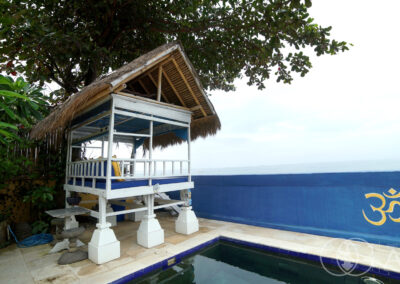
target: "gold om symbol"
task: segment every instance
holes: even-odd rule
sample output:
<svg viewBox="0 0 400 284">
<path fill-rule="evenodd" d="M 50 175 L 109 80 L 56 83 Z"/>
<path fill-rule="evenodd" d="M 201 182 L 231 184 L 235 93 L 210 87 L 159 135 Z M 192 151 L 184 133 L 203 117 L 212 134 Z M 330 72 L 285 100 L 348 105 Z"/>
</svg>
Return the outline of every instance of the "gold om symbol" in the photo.
<svg viewBox="0 0 400 284">
<path fill-rule="evenodd" d="M 368 218 L 365 213 L 363 209 L 362 211 L 363 215 L 366 221 L 376 226 L 380 226 L 384 224 L 386 222 L 387 218 L 386 214 L 388 213 L 393 213 L 396 204 L 400 206 L 400 202 L 394 200 L 390 202 L 388 207 L 386 210 L 384 209 L 386 205 L 386 201 L 385 197 L 391 199 L 399 198 L 400 196 L 400 191 L 398 194 L 396 190 L 395 191 L 392 187 L 389 191 L 388 189 L 389 195 L 383 192 L 383 195 L 376 193 L 371 193 L 365 194 L 365 198 L 367 199 L 372 198 L 376 198 L 380 200 L 381 201 L 381 205 L 379 207 L 375 207 L 371 205 L 370 206 L 374 212 L 376 212 L 380 213 L 381 217 L 381 219 L 377 221 L 373 221 Z M 393 222 L 400 223 L 400 217 L 398 218 L 394 218 L 389 214 L 389 217 Z"/>
</svg>

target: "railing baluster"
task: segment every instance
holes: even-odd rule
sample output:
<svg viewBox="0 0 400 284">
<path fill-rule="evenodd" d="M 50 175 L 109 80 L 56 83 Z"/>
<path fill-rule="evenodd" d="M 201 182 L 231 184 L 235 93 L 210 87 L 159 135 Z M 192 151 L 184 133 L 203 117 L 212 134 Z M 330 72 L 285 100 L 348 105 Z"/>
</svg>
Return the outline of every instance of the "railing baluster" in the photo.
<svg viewBox="0 0 400 284">
<path fill-rule="evenodd" d="M 163 161 L 163 176 L 167 175 L 166 174 L 166 161 Z"/>
<path fill-rule="evenodd" d="M 151 159 L 114 159 L 118 162 L 121 169 L 121 178 L 133 178 L 142 177 L 146 178 L 161 177 L 172 177 L 176 176 L 189 175 L 189 160 L 177 160 Z M 104 178 L 106 175 L 105 159 L 98 160 L 87 160 L 67 163 L 67 177 L 73 179 L 76 184 L 78 178 L 82 179 L 83 183 L 85 179 L 92 178 Z M 143 173 L 141 170 L 141 166 L 138 164 L 143 164 Z M 117 177 L 113 177 L 113 179 L 118 179 Z M 169 168 L 170 164 L 172 168 Z"/>
</svg>

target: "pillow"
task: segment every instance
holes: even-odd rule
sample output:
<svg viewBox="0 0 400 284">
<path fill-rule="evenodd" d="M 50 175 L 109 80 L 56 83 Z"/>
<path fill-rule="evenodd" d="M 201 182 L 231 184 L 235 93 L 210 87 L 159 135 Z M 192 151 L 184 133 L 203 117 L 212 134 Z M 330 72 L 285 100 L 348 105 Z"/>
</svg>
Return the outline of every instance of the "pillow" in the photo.
<svg viewBox="0 0 400 284">
<path fill-rule="evenodd" d="M 121 171 L 120 164 L 116 161 L 112 161 L 112 176 L 121 176 Z M 125 179 L 115 179 L 118 181 L 125 181 Z M 105 161 L 104 166 L 105 164 L 105 168 L 107 164 L 107 161 Z M 111 157 L 113 158 L 117 158 L 115 154 L 114 156 Z M 99 159 L 104 158 L 100 156 L 100 157 L 97 158 Z"/>
<path fill-rule="evenodd" d="M 121 171 L 120 164 L 118 162 L 114 161 L 113 160 L 112 164 L 114 171 L 115 176 L 121 176 Z M 125 181 L 125 179 L 117 179 L 117 181 Z M 115 154 L 114 156 L 111 157 L 113 158 L 117 158 Z"/>
</svg>

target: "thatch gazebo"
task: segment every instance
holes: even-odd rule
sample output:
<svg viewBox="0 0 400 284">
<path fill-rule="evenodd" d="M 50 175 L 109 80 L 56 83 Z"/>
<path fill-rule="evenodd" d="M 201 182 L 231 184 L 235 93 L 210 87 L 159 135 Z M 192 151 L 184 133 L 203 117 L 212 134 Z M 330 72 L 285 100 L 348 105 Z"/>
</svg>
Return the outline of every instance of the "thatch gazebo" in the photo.
<svg viewBox="0 0 400 284">
<path fill-rule="evenodd" d="M 194 139 L 216 133 L 220 128 L 220 121 L 181 45 L 177 43 L 170 43 L 159 47 L 115 71 L 99 79 L 72 96 L 32 129 L 32 138 L 42 138 L 49 133 L 67 130 L 68 148 L 65 184 L 66 198 L 70 197 L 72 192 L 83 194 L 90 194 L 98 197 L 98 210 L 89 210 L 90 215 L 98 219 L 97 228 L 94 232 L 89 247 L 89 258 L 96 263 L 104 263 L 120 256 L 120 244 L 106 219 L 121 214 L 144 213 L 137 235 L 139 244 L 145 247 L 152 247 L 164 242 L 164 232 L 154 214 L 154 210 L 167 207 L 181 208 L 176 224 L 176 232 L 190 234 L 198 230 L 198 221 L 191 207 L 190 190 L 194 185 L 191 179 L 190 142 Z M 153 158 L 153 148 L 157 146 L 163 147 L 184 142 L 188 145 L 188 158 L 183 160 L 162 160 Z M 117 158 L 112 151 L 115 142 L 131 143 L 134 151 L 142 145 L 148 152 L 147 157 L 138 159 L 134 154 L 130 157 Z M 102 155 L 96 159 L 82 159 L 72 160 L 73 148 L 81 149 L 90 148 L 100 148 Z M 160 198 L 170 191 L 181 191 L 181 200 L 171 200 Z M 123 211 L 110 212 L 107 206 L 112 202 L 127 205 Z M 76 228 L 78 224 L 73 216 L 66 221 L 66 229 Z M 135 198 L 142 201 L 138 203 L 127 202 Z M 91 146 L 94 141 L 101 142 L 100 146 Z M 67 209 L 71 207 L 66 201 Z"/>
</svg>

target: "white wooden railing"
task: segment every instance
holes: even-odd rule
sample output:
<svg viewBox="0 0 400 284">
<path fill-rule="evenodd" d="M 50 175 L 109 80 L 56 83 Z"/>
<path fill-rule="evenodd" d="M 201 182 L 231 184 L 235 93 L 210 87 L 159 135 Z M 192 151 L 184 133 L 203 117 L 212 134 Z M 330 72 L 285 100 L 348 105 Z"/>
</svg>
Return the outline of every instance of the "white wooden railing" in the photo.
<svg viewBox="0 0 400 284">
<path fill-rule="evenodd" d="M 150 179 L 183 176 L 190 176 L 189 168 L 189 160 L 183 160 L 139 159 L 122 159 L 114 158 L 110 161 L 119 163 L 121 171 L 121 176 L 112 176 L 111 179 Z M 107 158 L 100 158 L 100 159 L 71 162 L 67 163 L 67 175 L 69 179 L 73 177 L 73 184 L 75 184 L 75 179 L 80 178 L 85 179 L 89 178 L 96 179 L 106 179 L 106 172 Z"/>
</svg>

